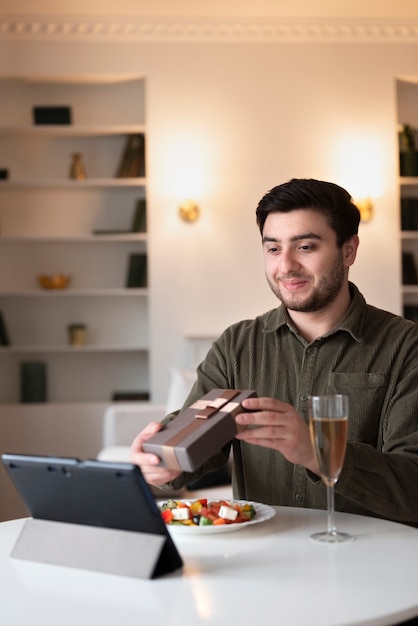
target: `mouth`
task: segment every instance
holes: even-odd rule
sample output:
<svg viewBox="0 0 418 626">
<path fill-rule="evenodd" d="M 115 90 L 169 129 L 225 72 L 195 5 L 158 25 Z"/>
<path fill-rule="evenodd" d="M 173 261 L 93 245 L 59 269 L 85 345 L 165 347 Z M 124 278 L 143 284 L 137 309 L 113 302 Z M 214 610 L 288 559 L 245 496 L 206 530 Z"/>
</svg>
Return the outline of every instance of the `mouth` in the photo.
<svg viewBox="0 0 418 626">
<path fill-rule="evenodd" d="M 305 287 L 308 283 L 309 282 L 305 279 L 299 278 L 295 278 L 291 279 L 284 279 L 280 280 L 280 282 L 286 291 L 291 292 L 295 292 L 300 290 Z"/>
</svg>

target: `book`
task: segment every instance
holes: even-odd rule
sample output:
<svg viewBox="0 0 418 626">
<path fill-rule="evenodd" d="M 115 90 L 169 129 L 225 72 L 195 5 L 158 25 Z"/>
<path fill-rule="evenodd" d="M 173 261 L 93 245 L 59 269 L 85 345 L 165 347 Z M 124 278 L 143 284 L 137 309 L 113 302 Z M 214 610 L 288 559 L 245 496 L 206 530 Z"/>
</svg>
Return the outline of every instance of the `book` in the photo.
<svg viewBox="0 0 418 626">
<path fill-rule="evenodd" d="M 111 399 L 113 402 L 140 401 L 147 401 L 151 398 L 149 392 L 145 391 L 115 391 L 112 395 Z"/>
<path fill-rule="evenodd" d="M 71 108 L 70 106 L 34 106 L 32 110 L 33 118 L 33 123 L 36 125 L 69 125 L 72 123 Z"/>
<path fill-rule="evenodd" d="M 146 199 L 138 199 L 135 209 L 132 224 L 132 232 L 142 233 L 146 232 L 147 228 L 146 211 Z"/>
<path fill-rule="evenodd" d="M 9 346 L 10 344 L 9 336 L 7 330 L 4 320 L 2 312 L 0 310 L 0 345 L 5 346 Z"/>
<path fill-rule="evenodd" d="M 137 200 L 134 211 L 131 228 L 129 229 L 120 229 L 116 228 L 104 229 L 95 229 L 91 232 L 95 235 L 115 235 L 137 233 L 145 233 L 147 228 L 146 217 L 146 200 L 142 198 Z"/>
<path fill-rule="evenodd" d="M 401 229 L 404 231 L 409 231 L 418 230 L 418 198 L 408 197 L 401 197 Z"/>
<path fill-rule="evenodd" d="M 409 285 L 418 284 L 418 279 L 416 267 L 414 257 L 412 253 L 406 252 L 402 252 L 402 285 Z"/>
<path fill-rule="evenodd" d="M 131 234 L 132 230 L 120 229 L 96 229 L 92 231 L 94 235 L 124 235 Z"/>
<path fill-rule="evenodd" d="M 32 362 L 23 362 L 20 364 L 21 374 L 21 379 L 20 383 L 21 387 L 20 392 L 20 398 L 22 403 L 42 403 L 47 401 L 47 363 L 34 361 Z"/>
<path fill-rule="evenodd" d="M 418 323 L 418 306 L 414 305 L 404 305 L 404 317 L 416 323 Z"/>
<path fill-rule="evenodd" d="M 121 178 L 126 177 L 141 177 L 145 176 L 145 138 L 143 134 L 134 134 L 128 136 L 121 160 L 117 172 L 116 176 Z"/>
<path fill-rule="evenodd" d="M 147 255 L 144 253 L 134 253 L 129 255 L 128 264 L 128 268 L 126 284 L 126 288 L 142 288 L 147 287 L 148 282 L 147 275 Z"/>
</svg>

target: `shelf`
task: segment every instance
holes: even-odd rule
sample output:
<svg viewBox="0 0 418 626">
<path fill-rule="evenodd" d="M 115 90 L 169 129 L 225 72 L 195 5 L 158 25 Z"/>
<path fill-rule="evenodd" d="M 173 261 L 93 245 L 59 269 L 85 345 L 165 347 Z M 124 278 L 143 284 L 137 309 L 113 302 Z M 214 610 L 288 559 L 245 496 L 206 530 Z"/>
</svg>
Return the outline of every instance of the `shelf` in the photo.
<svg viewBox="0 0 418 626">
<path fill-rule="evenodd" d="M 40 289 L 31 289 L 16 291 L 0 291 L 0 298 L 6 297 L 9 298 L 31 298 L 35 297 L 40 298 L 48 298 L 99 297 L 104 297 L 108 298 L 117 297 L 128 297 L 148 296 L 148 288 L 119 288 L 73 289 L 69 289 L 42 290 Z"/>
<path fill-rule="evenodd" d="M 14 243 L 18 244 L 37 243 L 43 244 L 54 243 L 118 243 L 146 242 L 148 238 L 147 233 L 128 233 L 112 234 L 98 234 L 71 236 L 53 236 L 49 237 L 45 236 L 0 236 L 0 243 Z"/>
<path fill-rule="evenodd" d="M 402 186 L 418 186 L 418 177 L 399 177 L 399 184 Z"/>
<path fill-rule="evenodd" d="M 97 187 L 103 188 L 116 187 L 142 187 L 146 186 L 146 178 L 94 178 L 82 180 L 58 179 L 15 180 L 3 180 L 0 184 L 0 188 L 7 189 L 40 188 L 70 188 L 80 190 Z"/>
<path fill-rule="evenodd" d="M 77 346 L 77 347 L 66 345 L 58 346 L 48 345 L 39 345 L 35 346 L 31 345 L 29 346 L 0 346 L 0 356 L 4 355 L 17 353 L 22 354 L 46 354 L 44 353 L 58 354 L 79 355 L 83 353 L 89 353 L 93 354 L 98 353 L 109 353 L 122 352 L 137 353 L 139 352 L 144 353 L 148 352 L 149 348 L 144 346 L 126 345 L 93 345 Z"/>
<path fill-rule="evenodd" d="M 85 137 L 106 136 L 140 134 L 145 134 L 145 125 L 141 124 L 137 125 L 54 125 L 22 126 L 12 125 L 6 126 L 4 125 L 0 126 L 0 135 L 4 136 L 19 137 L 36 136 L 44 138 L 52 137 L 51 138 Z"/>
<path fill-rule="evenodd" d="M 122 403 L 117 402 L 98 400 L 100 401 L 80 402 L 76 400 L 71 402 L 63 401 L 51 401 L 39 403 L 4 402 L 0 403 L 0 417 L 9 416 L 11 411 L 20 414 L 22 409 L 36 413 L 40 413 L 43 415 L 50 411 L 54 413 L 57 409 L 61 409 L 64 413 L 70 406 L 72 410 L 76 409 L 78 413 L 85 409 L 85 405 L 88 404 L 90 408 L 96 407 L 99 411 L 101 416 L 103 415 L 105 410 L 110 406 L 122 404 Z M 150 404 L 149 401 L 137 401 L 143 404 Z"/>
<path fill-rule="evenodd" d="M 20 415 L 22 411 L 29 412 L 33 414 L 40 414 L 44 417 L 46 413 L 51 413 L 55 418 L 57 411 L 64 414 L 74 412 L 78 415 L 85 413 L 86 405 L 90 409 L 96 408 L 101 420 L 105 412 L 110 407 L 117 407 L 129 405 L 134 406 L 140 405 L 141 409 L 149 407 L 155 410 L 155 405 L 148 400 L 122 401 L 114 401 L 110 400 L 106 401 L 101 400 L 79 401 L 49 401 L 41 403 L 4 402 L 0 404 L 0 418 L 9 417 L 11 412 Z M 163 412 L 164 408 L 160 411 Z"/>
<path fill-rule="evenodd" d="M 418 231 L 401 231 L 401 238 L 404 240 L 418 240 Z"/>
<path fill-rule="evenodd" d="M 418 294 L 418 285 L 402 285 L 401 288 L 403 294 Z"/>
</svg>

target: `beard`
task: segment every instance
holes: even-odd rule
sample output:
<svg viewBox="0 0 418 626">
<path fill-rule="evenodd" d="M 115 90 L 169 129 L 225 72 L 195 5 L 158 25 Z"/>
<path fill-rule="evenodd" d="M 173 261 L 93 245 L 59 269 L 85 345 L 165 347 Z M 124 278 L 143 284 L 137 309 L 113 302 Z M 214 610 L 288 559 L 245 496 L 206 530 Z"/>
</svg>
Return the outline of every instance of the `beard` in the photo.
<svg viewBox="0 0 418 626">
<path fill-rule="evenodd" d="M 299 312 L 308 313 L 317 312 L 326 309 L 336 298 L 345 282 L 346 274 L 346 270 L 343 261 L 342 251 L 340 250 L 335 263 L 330 273 L 322 277 L 311 295 L 303 299 L 296 295 L 284 295 L 280 288 L 280 282 L 274 285 L 267 276 L 268 283 L 273 292 L 276 296 L 284 305 L 287 309 Z M 285 279 L 296 278 L 310 278 L 310 275 L 305 275 L 296 272 L 286 275 Z"/>
</svg>

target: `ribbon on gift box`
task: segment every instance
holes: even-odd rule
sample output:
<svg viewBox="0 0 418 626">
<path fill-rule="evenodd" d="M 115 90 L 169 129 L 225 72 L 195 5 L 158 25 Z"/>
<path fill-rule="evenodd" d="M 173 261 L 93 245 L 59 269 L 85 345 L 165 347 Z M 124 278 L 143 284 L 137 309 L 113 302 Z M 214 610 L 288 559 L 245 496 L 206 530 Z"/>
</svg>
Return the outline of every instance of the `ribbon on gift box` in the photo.
<svg viewBox="0 0 418 626">
<path fill-rule="evenodd" d="M 195 418 L 202 419 L 206 419 L 210 417 L 218 411 L 241 392 L 238 390 L 224 390 L 222 394 L 218 398 L 211 400 L 199 400 L 190 407 L 194 409 L 196 408 L 199 411 L 195 414 Z M 235 403 L 236 405 L 239 403 Z"/>
<path fill-rule="evenodd" d="M 214 399 L 202 400 L 198 400 L 188 408 L 196 409 L 195 419 L 179 431 L 164 444 L 161 449 L 163 458 L 169 467 L 176 469 L 181 469 L 177 459 L 174 447 L 184 439 L 205 424 L 206 420 L 213 416 L 222 409 L 222 412 L 228 413 L 233 417 L 237 410 L 241 408 L 239 402 L 231 402 L 232 399 L 241 393 L 241 390 L 224 390 L 221 395 Z"/>
</svg>

